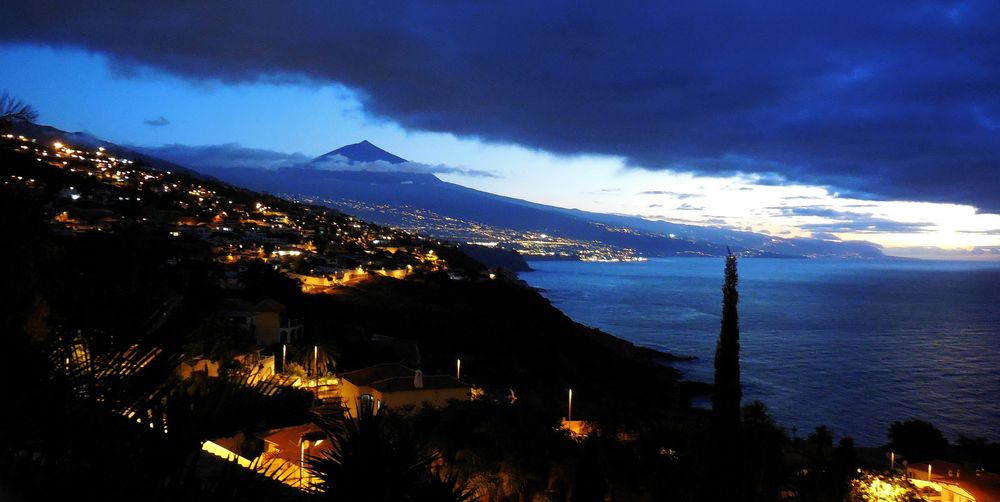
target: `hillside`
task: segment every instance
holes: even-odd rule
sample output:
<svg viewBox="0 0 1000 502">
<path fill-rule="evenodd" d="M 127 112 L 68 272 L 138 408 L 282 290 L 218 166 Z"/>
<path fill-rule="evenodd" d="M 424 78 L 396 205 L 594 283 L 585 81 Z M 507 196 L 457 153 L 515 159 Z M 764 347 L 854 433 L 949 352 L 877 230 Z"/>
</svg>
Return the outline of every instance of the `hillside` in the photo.
<svg viewBox="0 0 1000 502">
<path fill-rule="evenodd" d="M 383 224 L 410 229 L 429 235 L 456 241 L 496 241 L 529 257 L 556 257 L 580 259 L 610 255 L 616 260 L 633 256 L 722 256 L 728 246 L 744 256 L 875 258 L 884 257 L 879 247 L 863 242 L 845 242 L 803 238 L 789 239 L 726 229 L 648 220 L 632 216 L 610 215 L 544 205 L 476 190 L 444 181 L 429 173 L 363 170 L 366 162 L 382 161 L 390 165 L 406 161 L 365 142 L 344 147 L 317 158 L 309 165 L 271 170 L 247 168 L 204 168 L 204 173 L 253 189 L 304 200 L 311 200 Z M 346 170 L 339 164 L 330 169 L 318 169 L 317 165 L 334 154 L 362 167 L 357 170 Z M 573 241 L 564 247 L 555 242 L 535 250 L 524 241 L 538 242 L 553 237 Z M 610 252 L 596 251 L 602 246 L 609 248 Z"/>
<path fill-rule="evenodd" d="M 304 468 L 296 466 L 299 482 L 217 458 L 218 449 L 249 455 L 260 438 L 346 419 L 341 377 L 375 364 L 403 364 L 418 368 L 429 378 L 451 379 L 469 388 L 462 398 L 433 405 L 386 407 L 376 415 L 386 436 L 376 441 L 414 441 L 449 476 L 438 480 L 444 487 L 471 486 L 490 500 L 576 500 L 575 494 L 614 493 L 617 500 L 703 499 L 713 483 L 708 411 L 691 407 L 691 398 L 709 386 L 685 381 L 667 365 L 670 355 L 639 347 L 574 322 L 513 276 L 488 270 L 450 243 L 368 223 L 325 207 L 297 203 L 182 172 L 156 169 L 100 147 L 86 150 L 64 139 L 42 142 L 8 133 L 0 138 L 0 216 L 11 239 L 3 274 L 11 286 L 2 290 L 6 349 L 0 355 L 1 376 L 18 385 L 4 386 L 0 398 L 11 411 L 0 430 L 8 455 L 0 456 L 2 479 L 18 496 L 128 499 L 142 493 L 161 500 L 293 500 L 316 495 L 301 484 Z M 857 464 L 852 442 L 826 445 L 822 428 L 807 438 L 789 438 L 758 402 L 744 407 L 741 440 L 750 456 L 734 460 L 747 475 L 745 490 L 766 501 L 787 490 L 809 499 L 842 492 Z M 234 307 L 282 314 L 282 325 L 297 330 L 288 340 L 264 339 L 234 320 Z M 306 434 L 297 432 L 290 445 L 299 463 Z M 270 360 L 273 369 L 280 357 L 280 371 L 260 375 L 257 361 Z M 380 463 L 359 473 L 374 477 L 386 467 Z M 450 376 L 461 360 L 461 380 Z M 433 500 L 462 500 L 448 487 L 450 496 Z M 116 476 L 106 476 L 108 464 L 116 466 Z"/>
<path fill-rule="evenodd" d="M 24 254 L 39 260 L 55 255 L 31 268 L 62 278 L 56 290 L 42 284 L 38 290 L 67 322 L 114 337 L 115 344 L 150 336 L 162 343 L 175 344 L 186 338 L 191 320 L 210 314 L 227 296 L 276 299 L 303 320 L 310 343 L 331 344 L 343 352 L 338 367 L 351 368 L 371 363 L 380 353 L 372 348 L 371 335 L 415 341 L 427 370 L 445 371 L 457 356 L 467 361 L 467 374 L 483 387 L 553 396 L 571 384 L 585 393 L 626 408 L 686 402 L 675 383 L 676 373 L 648 357 L 649 353 L 568 319 L 535 291 L 501 277 L 491 281 L 481 266 L 454 247 L 383 227 L 374 226 L 324 208 L 302 205 L 189 175 L 141 167 L 126 159 L 103 160 L 101 155 L 62 145 L 62 153 L 48 145 L 4 137 L 0 150 L 7 216 L 20 220 L 37 218 L 44 222 L 26 242 L 44 242 L 45 249 L 24 249 Z M 365 275 L 327 288 L 329 294 L 308 294 L 302 278 L 333 267 L 365 271 Z M 162 332 L 145 324 L 165 301 L 182 306 L 156 325 L 176 331 Z M 629 381 L 647 382 L 658 390 L 621 394 L 608 388 Z M 108 294 L 96 294 L 110 286 L 106 281 L 91 282 L 100 275 L 123 281 Z M 552 358 L 522 358 L 524 351 L 552 354 Z M 410 271 L 400 275 L 382 273 L 389 269 Z M 126 304 L 127 317 L 113 314 Z M 190 319 L 177 326 L 173 317 Z M 137 290 L 137 277 L 147 287 Z"/>
</svg>

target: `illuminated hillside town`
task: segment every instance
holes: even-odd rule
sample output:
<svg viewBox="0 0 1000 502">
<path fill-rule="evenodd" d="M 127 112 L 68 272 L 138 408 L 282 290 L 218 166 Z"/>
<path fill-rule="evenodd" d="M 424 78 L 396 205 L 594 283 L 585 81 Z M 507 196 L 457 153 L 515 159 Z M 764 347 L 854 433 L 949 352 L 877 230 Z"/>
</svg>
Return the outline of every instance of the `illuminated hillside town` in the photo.
<svg viewBox="0 0 1000 502">
<path fill-rule="evenodd" d="M 462 359 L 456 358 L 450 373 L 423 374 L 417 342 L 374 334 L 367 342 L 397 354 L 398 358 L 345 372 L 337 371 L 338 349 L 328 344 L 312 344 L 303 318 L 268 296 L 252 302 L 239 297 L 247 287 L 247 273 L 260 266 L 282 275 L 306 295 L 350 295 L 354 288 L 373 281 L 407 281 L 441 274 L 448 281 L 509 281 L 519 285 L 516 274 L 498 269 L 450 266 L 449 256 L 459 256 L 452 241 L 490 248 L 511 249 L 528 256 L 599 261 L 640 261 L 633 251 L 544 235 L 501 230 L 408 207 L 378 209 L 395 213 L 409 223 L 398 230 L 370 224 L 324 206 L 354 209 L 364 203 L 286 195 L 282 198 L 260 195 L 183 172 L 163 171 L 120 156 L 103 147 L 84 149 L 65 141 L 42 142 L 21 135 L 4 134 L 2 148 L 33 167 L 12 170 L 3 181 L 4 188 L 34 200 L 53 199 L 44 206 L 53 235 L 72 238 L 96 234 L 115 235 L 137 225 L 153 229 L 178 242 L 201 242 L 218 270 L 218 288 L 229 293 L 213 314 L 225 331 L 246 341 L 233 344 L 222 360 L 205 339 L 192 343 L 176 362 L 170 376 L 182 386 L 205 380 L 234 381 L 265 398 L 290 390 L 308 394 L 311 413 L 326 420 L 373 416 L 384 410 L 411 414 L 422 407 L 447 409 L 453 402 L 488 399 L 486 390 L 462 378 Z M 324 488 L 311 463 L 338 448 L 321 419 L 201 439 L 203 453 L 304 493 L 316 493 Z M 992 499 L 1000 477 L 986 472 L 967 472 L 962 466 L 941 461 L 908 464 L 892 452 L 892 470 L 858 469 L 851 486 L 859 500 L 943 500 L 963 502 Z M 131 374 L 165 362 L 162 349 L 135 344 L 93 355 L 85 341 L 70 339 L 62 371 L 96 375 L 118 366 Z M 147 400 L 115 410 L 138 427 L 171 435 L 170 401 L 155 392 Z M 599 423 L 573 418 L 573 391 L 569 388 L 564 415 L 556 429 L 570 441 L 580 443 L 601 432 Z M 629 443 L 640 437 L 637 430 L 621 429 L 612 434 L 616 442 Z M 421 237 L 428 219 L 446 232 L 433 238 Z M 169 316 L 179 300 L 166 301 L 155 316 Z M 518 400 L 516 389 L 499 398 L 511 405 Z M 168 258 L 166 266 L 179 266 L 182 257 Z M 152 320 L 151 332 L 162 326 L 162 321 Z M 677 454 L 669 448 L 660 452 L 669 457 Z"/>
<path fill-rule="evenodd" d="M 100 501 L 269 502 L 1000 502 L 1000 0 L 884 0 L 880 2 L 323 2 L 116 2 L 100 6 L 51 0 L 5 3 L 0 16 L 0 268 L 0 502 Z"/>
<path fill-rule="evenodd" d="M 285 193 L 284 198 L 299 202 L 337 208 L 346 212 L 373 211 L 390 215 L 402 222 L 397 225 L 399 229 L 423 235 L 431 235 L 444 240 L 478 246 L 513 250 L 528 259 L 577 259 L 581 261 L 612 262 L 642 261 L 646 259 L 632 249 L 613 246 L 597 241 L 583 241 L 539 233 L 524 232 L 441 215 L 429 210 L 409 206 L 375 205 L 359 201 L 308 197 Z M 633 229 L 621 228 L 615 231 L 635 233 Z"/>
<path fill-rule="evenodd" d="M 36 162 L 66 170 L 90 182 L 85 185 L 60 188 L 60 203 L 52 217 L 52 224 L 62 232 L 71 234 L 94 231 L 113 232 L 119 226 L 137 222 L 160 226 L 173 237 L 198 239 L 209 243 L 217 261 L 227 265 L 227 286 L 238 289 L 240 268 L 250 261 L 265 263 L 302 283 L 303 291 L 313 293 L 330 292 L 338 287 L 365 280 L 375 275 L 403 279 L 412 274 L 448 271 L 447 263 L 436 253 L 442 242 L 421 238 L 414 232 L 375 226 L 326 208 L 288 203 L 273 197 L 255 201 L 250 193 L 231 187 L 225 193 L 206 187 L 189 174 L 143 168 L 130 160 L 111 156 L 101 147 L 95 151 L 85 151 L 61 142 L 42 144 L 26 137 L 7 134 L 3 137 L 5 145 L 26 156 L 34 156 Z M 11 175 L 3 183 L 41 190 L 48 188 L 35 179 Z M 464 277 L 453 270 L 450 275 L 456 279 L 480 279 Z"/>
</svg>

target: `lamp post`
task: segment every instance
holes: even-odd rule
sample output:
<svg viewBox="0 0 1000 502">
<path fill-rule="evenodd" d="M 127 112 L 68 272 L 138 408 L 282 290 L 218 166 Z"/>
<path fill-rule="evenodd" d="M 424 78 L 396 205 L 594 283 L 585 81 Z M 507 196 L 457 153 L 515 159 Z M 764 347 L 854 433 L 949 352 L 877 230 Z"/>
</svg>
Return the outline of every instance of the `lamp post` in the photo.
<svg viewBox="0 0 1000 502">
<path fill-rule="evenodd" d="M 318 346 L 314 345 L 314 363 L 313 367 L 314 379 L 314 391 L 317 398 L 318 398 Z"/>
<path fill-rule="evenodd" d="M 573 390 L 570 388 L 568 391 L 568 408 L 567 421 L 572 421 L 572 408 L 573 394 Z"/>
<path fill-rule="evenodd" d="M 282 373 L 286 373 L 286 362 L 287 348 L 287 344 L 282 344 L 282 357 L 281 361 L 282 361 L 281 369 Z"/>
<path fill-rule="evenodd" d="M 303 485 L 304 461 L 305 451 L 308 446 L 308 440 L 303 439 L 300 443 L 300 467 L 298 483 L 300 490 L 302 489 Z"/>
<path fill-rule="evenodd" d="M 298 485 L 301 490 L 303 487 L 304 459 L 306 450 L 312 446 L 320 446 L 323 442 L 323 438 L 317 438 L 317 433 L 304 433 L 300 439 L 300 468 Z M 313 438 L 310 446 L 310 439 L 307 438 Z M 311 480 L 311 473 L 310 475 L 310 482 Z"/>
<path fill-rule="evenodd" d="M 460 380 L 461 374 L 461 359 L 456 359 L 456 379 Z"/>
</svg>

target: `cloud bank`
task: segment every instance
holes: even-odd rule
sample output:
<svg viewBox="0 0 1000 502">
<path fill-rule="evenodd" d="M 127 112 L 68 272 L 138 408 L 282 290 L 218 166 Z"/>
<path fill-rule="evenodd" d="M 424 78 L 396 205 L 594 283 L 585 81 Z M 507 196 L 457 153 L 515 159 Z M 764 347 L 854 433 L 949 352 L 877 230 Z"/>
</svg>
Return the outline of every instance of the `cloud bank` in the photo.
<svg viewBox="0 0 1000 502">
<path fill-rule="evenodd" d="M 414 162 L 390 163 L 381 161 L 371 162 L 356 162 L 339 155 L 325 157 L 320 161 L 316 161 L 301 153 L 286 153 L 263 149 L 245 147 L 237 143 L 197 146 L 173 144 L 156 147 L 131 147 L 140 152 L 178 164 L 183 166 L 215 172 L 229 168 L 248 168 L 274 170 L 285 168 L 302 167 L 316 169 L 346 171 L 401 172 L 435 174 L 453 174 L 471 177 L 499 177 L 496 173 L 488 171 L 462 168 L 440 165 L 431 165 Z"/>
<path fill-rule="evenodd" d="M 170 121 L 164 116 L 159 117 L 154 119 L 147 119 L 142 122 L 148 126 L 159 127 L 169 125 Z"/>
<path fill-rule="evenodd" d="M 721 174 L 738 171 L 776 174 L 778 179 L 829 185 L 877 197 L 968 203 L 990 211 L 1000 211 L 1000 43 L 1000 2 L 989 0 L 789 2 L 594 3 L 585 1 L 523 2 L 391 2 L 374 7 L 369 1 L 305 1 L 278 5 L 261 1 L 183 2 L 183 9 L 170 2 L 99 1 L 85 5 L 64 0 L 13 3 L 0 18 L 0 42 L 80 47 L 110 55 L 113 68 L 126 76 L 145 64 L 193 79 L 215 79 L 230 83 L 287 80 L 343 83 L 357 91 L 368 113 L 396 121 L 404 127 L 520 144 L 559 153 L 620 154 L 631 166 Z"/>
</svg>

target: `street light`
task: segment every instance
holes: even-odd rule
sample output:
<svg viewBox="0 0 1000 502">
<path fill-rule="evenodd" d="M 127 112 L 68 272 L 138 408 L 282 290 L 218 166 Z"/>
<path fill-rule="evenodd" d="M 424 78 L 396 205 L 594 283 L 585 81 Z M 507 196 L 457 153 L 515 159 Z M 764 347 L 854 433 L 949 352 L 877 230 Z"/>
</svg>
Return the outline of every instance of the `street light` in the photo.
<svg viewBox="0 0 1000 502">
<path fill-rule="evenodd" d="M 572 406 L 573 394 L 573 390 L 570 388 L 568 391 L 568 410 L 567 421 L 572 421 Z"/>
<path fill-rule="evenodd" d="M 456 362 L 456 379 L 460 380 L 461 372 L 461 359 L 457 359 Z"/>
<path fill-rule="evenodd" d="M 313 367 L 314 379 L 314 391 L 317 398 L 318 398 L 318 346 L 314 345 L 314 363 Z"/>
<path fill-rule="evenodd" d="M 282 362 L 281 369 L 282 373 L 286 373 L 286 362 L 287 348 L 287 344 L 283 344 L 282 347 Z"/>
<path fill-rule="evenodd" d="M 314 446 L 318 447 L 324 442 L 322 431 L 315 431 L 302 434 L 300 438 L 300 467 L 298 484 L 300 489 L 302 489 L 303 485 L 304 459 L 307 448 Z M 313 443 L 310 445 L 310 440 Z"/>
</svg>

